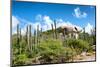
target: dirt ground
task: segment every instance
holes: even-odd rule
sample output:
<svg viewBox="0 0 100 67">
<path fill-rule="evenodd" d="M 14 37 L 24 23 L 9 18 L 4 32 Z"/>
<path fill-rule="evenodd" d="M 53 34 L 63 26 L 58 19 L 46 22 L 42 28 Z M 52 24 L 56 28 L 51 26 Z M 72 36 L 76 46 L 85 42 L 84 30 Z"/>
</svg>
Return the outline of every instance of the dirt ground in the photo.
<svg viewBox="0 0 100 67">
<path fill-rule="evenodd" d="M 79 55 L 75 57 L 74 62 L 83 61 L 95 61 L 96 59 L 95 52 L 91 53 L 87 53 L 83 55 Z"/>
</svg>

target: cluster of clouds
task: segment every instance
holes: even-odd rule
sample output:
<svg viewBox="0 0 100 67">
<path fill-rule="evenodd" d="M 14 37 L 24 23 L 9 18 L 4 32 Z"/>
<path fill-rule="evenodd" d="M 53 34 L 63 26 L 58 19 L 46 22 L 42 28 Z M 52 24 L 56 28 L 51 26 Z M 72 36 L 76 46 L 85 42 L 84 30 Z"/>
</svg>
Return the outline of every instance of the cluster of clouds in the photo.
<svg viewBox="0 0 100 67">
<path fill-rule="evenodd" d="M 17 18 L 16 16 L 12 16 L 12 32 L 13 34 L 16 33 L 16 28 L 17 30 L 16 26 L 17 28 L 17 24 L 21 23 L 20 22 Z"/>
<path fill-rule="evenodd" d="M 78 7 L 74 9 L 73 17 L 74 16 L 77 18 L 86 18 L 87 17 L 87 13 L 86 12 L 82 12 L 79 7 Z"/>
<path fill-rule="evenodd" d="M 91 34 L 91 30 L 93 30 L 93 25 L 92 25 L 89 23 L 88 23 L 85 28 L 85 32 L 89 33 L 90 34 Z"/>
<path fill-rule="evenodd" d="M 73 13 L 72 14 L 73 16 L 79 19 L 82 18 L 86 18 L 87 17 L 87 13 L 82 11 L 81 11 L 79 7 L 78 7 L 76 8 L 75 8 Z M 92 28 L 93 30 L 93 25 L 92 25 L 88 22 L 86 26 L 85 27 L 85 32 L 89 33 L 90 35 L 91 33 Z M 91 6 L 91 8 L 92 8 L 92 7 Z"/>
<path fill-rule="evenodd" d="M 18 24 L 21 22 L 14 16 L 12 16 L 12 28 L 15 28 L 17 25 Z"/>
<path fill-rule="evenodd" d="M 16 33 L 16 27 L 18 23 L 19 25 L 22 24 L 24 25 L 21 27 L 22 34 L 25 34 L 27 24 L 28 25 L 32 25 L 32 29 L 35 30 L 37 29 L 37 25 L 39 25 L 39 29 L 41 29 L 42 27 L 43 31 L 50 30 L 51 28 L 51 24 L 54 24 L 54 20 L 51 19 L 50 16 L 38 14 L 35 18 L 35 22 L 31 22 L 26 20 L 26 19 L 19 18 L 15 16 L 12 16 L 12 32 L 13 34 Z M 80 30 L 82 30 L 82 27 L 76 25 L 71 23 L 70 21 L 64 21 L 64 20 L 60 18 L 61 19 L 56 19 L 57 27 L 57 28 L 61 26 L 67 26 L 76 27 Z M 77 18 L 83 18 L 87 17 L 87 13 L 80 11 L 80 8 L 78 7 L 74 9 L 74 11 L 73 16 Z M 91 29 L 93 29 L 93 25 L 92 25 L 89 23 L 88 23 L 85 28 L 86 32 L 90 34 L 91 34 Z M 19 19 L 20 19 L 20 20 L 19 21 Z"/>
<path fill-rule="evenodd" d="M 50 30 L 51 28 L 51 24 L 53 24 L 53 19 L 52 21 L 50 17 L 46 15 L 42 16 L 43 15 L 38 14 L 35 19 L 37 21 L 33 22 L 28 21 L 25 19 L 19 18 L 15 16 L 12 16 L 12 31 L 13 35 L 15 32 L 16 34 L 17 24 L 22 25 L 24 26 L 22 27 L 21 28 L 22 34 L 25 34 L 27 24 L 28 25 L 32 25 L 32 29 L 35 30 L 36 30 L 38 25 L 39 25 L 39 29 L 41 29 L 42 27 L 43 31 Z M 19 21 L 19 19 L 20 19 L 20 20 Z"/>
</svg>

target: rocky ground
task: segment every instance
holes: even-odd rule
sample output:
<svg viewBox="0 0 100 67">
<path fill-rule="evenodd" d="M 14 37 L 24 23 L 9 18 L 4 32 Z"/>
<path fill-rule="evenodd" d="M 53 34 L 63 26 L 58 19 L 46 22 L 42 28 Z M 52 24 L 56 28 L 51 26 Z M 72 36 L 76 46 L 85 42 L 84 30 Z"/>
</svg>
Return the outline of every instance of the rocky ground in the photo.
<svg viewBox="0 0 100 67">
<path fill-rule="evenodd" d="M 95 61 L 96 59 L 95 52 L 93 53 L 84 53 L 86 54 L 76 56 L 74 62 L 83 61 Z"/>
</svg>

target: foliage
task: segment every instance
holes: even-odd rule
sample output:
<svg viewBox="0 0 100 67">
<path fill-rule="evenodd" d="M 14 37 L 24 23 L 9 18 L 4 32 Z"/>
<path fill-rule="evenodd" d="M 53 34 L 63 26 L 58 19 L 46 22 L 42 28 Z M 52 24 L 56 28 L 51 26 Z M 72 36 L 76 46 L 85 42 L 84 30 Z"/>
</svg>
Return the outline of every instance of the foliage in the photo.
<svg viewBox="0 0 100 67">
<path fill-rule="evenodd" d="M 77 55 L 78 54 L 80 54 L 84 51 L 88 51 L 92 50 L 91 46 L 88 40 L 85 39 L 85 40 L 81 38 L 79 39 L 68 39 L 68 38 L 63 41 L 60 39 L 59 38 L 57 39 L 54 38 L 54 39 L 50 37 L 48 36 L 50 35 L 46 35 L 49 37 L 45 39 L 43 40 L 41 37 L 39 44 L 38 42 L 38 45 L 36 41 L 34 45 L 34 42 L 31 47 L 32 47 L 32 52 L 29 51 L 28 48 L 29 47 L 27 43 L 26 44 L 25 36 L 22 37 L 22 41 L 21 39 L 19 44 L 17 44 L 17 38 L 15 34 L 12 38 L 12 43 L 13 59 L 13 64 L 16 65 L 23 65 L 27 64 L 27 62 L 28 60 L 30 65 L 31 63 L 32 62 L 28 59 L 33 59 L 31 60 L 38 58 L 37 61 L 33 62 L 36 63 L 40 62 L 41 64 L 44 63 L 59 63 L 66 62 L 70 62 L 71 58 L 73 61 L 73 57 Z M 33 35 L 32 40 L 34 40 L 34 36 Z M 36 38 L 35 40 L 37 41 Z M 45 34 L 44 35 L 45 37 Z"/>
<path fill-rule="evenodd" d="M 79 39 L 81 39 L 86 41 L 91 45 L 95 45 L 96 43 L 96 36 L 93 34 L 84 33 L 80 33 L 79 35 Z"/>
<path fill-rule="evenodd" d="M 79 55 L 82 51 L 86 51 L 89 50 L 90 45 L 89 44 L 89 43 L 83 40 L 77 39 L 67 39 L 66 42 L 66 46 L 76 50 L 76 51 Z"/>
<path fill-rule="evenodd" d="M 13 65 L 24 65 L 27 60 L 28 59 L 26 54 L 20 54 L 13 57 Z"/>
<path fill-rule="evenodd" d="M 46 62 L 50 62 L 56 60 L 60 61 L 59 60 L 59 58 L 64 57 L 62 56 L 66 54 L 66 53 L 65 49 L 62 44 L 61 41 L 57 40 L 50 40 L 52 39 L 45 41 L 41 43 L 38 47 L 39 51 L 40 50 L 39 54 L 40 52 L 41 59 L 45 61 Z M 60 58 L 60 60 L 61 60 L 61 59 Z"/>
</svg>

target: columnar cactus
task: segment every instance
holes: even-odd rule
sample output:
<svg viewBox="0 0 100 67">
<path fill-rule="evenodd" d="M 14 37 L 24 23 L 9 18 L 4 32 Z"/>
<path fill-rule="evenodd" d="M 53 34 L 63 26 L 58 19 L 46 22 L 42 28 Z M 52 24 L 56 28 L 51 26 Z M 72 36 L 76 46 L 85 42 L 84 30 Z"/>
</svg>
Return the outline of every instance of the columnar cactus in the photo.
<svg viewBox="0 0 100 67">
<path fill-rule="evenodd" d="M 55 32 L 55 37 L 57 40 L 57 30 L 56 25 L 56 21 L 54 20 Z"/>
<path fill-rule="evenodd" d="M 42 39 L 42 27 L 40 33 L 41 33 L 40 36 Z"/>
<path fill-rule="evenodd" d="M 25 39 L 27 45 L 28 43 L 28 25 L 26 28 L 26 36 Z"/>
<path fill-rule="evenodd" d="M 31 53 L 32 51 L 32 38 L 31 29 L 31 25 L 29 25 L 29 42 Z"/>
<path fill-rule="evenodd" d="M 52 35 L 54 39 L 54 31 L 53 24 L 51 24 L 53 34 Z"/>
<path fill-rule="evenodd" d="M 17 44 L 19 52 L 20 54 L 20 44 L 19 33 L 19 24 L 17 24 Z"/>
<path fill-rule="evenodd" d="M 19 37 L 20 43 L 22 39 L 21 32 L 21 27 L 19 33 Z M 21 51 L 22 47 L 21 46 L 23 45 L 19 44 L 20 48 L 19 46 L 20 50 L 20 55 L 21 53 L 22 49 Z"/>
<path fill-rule="evenodd" d="M 39 42 L 39 36 L 38 38 L 39 34 L 39 25 L 37 25 L 37 45 Z"/>
<path fill-rule="evenodd" d="M 27 31 L 28 29 L 27 35 L 28 47 L 29 52 L 31 50 L 30 47 L 30 30 L 28 25 L 27 27 Z"/>
<path fill-rule="evenodd" d="M 34 34 L 33 38 L 34 36 L 33 40 L 33 44 L 34 44 L 33 48 L 34 52 L 35 52 L 36 40 L 36 30 L 34 30 Z"/>
<path fill-rule="evenodd" d="M 18 50 L 19 48 L 19 52 L 21 55 L 21 44 L 20 43 L 22 38 L 21 35 L 21 27 L 19 30 L 19 24 L 17 24 L 17 45 L 19 46 Z"/>
<path fill-rule="evenodd" d="M 19 45 L 19 24 L 17 24 L 17 45 Z"/>
<path fill-rule="evenodd" d="M 20 27 L 20 31 L 19 35 L 20 41 L 22 40 L 21 29 Z"/>
<path fill-rule="evenodd" d="M 36 30 L 34 30 L 34 44 L 36 44 Z"/>
<path fill-rule="evenodd" d="M 84 30 L 84 34 L 83 35 L 85 41 L 85 27 L 82 29 Z"/>
<path fill-rule="evenodd" d="M 26 47 L 25 52 L 27 52 L 28 48 L 29 50 L 28 41 L 28 26 L 27 24 L 26 30 L 25 39 L 26 43 Z"/>
</svg>

